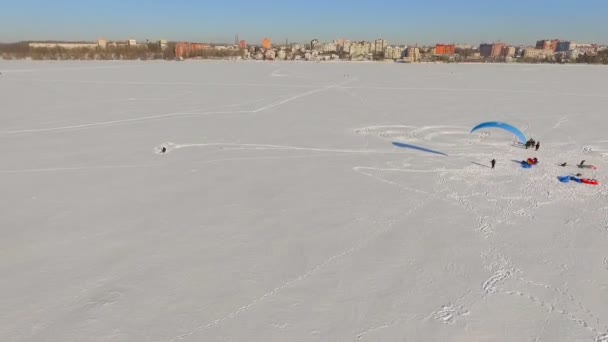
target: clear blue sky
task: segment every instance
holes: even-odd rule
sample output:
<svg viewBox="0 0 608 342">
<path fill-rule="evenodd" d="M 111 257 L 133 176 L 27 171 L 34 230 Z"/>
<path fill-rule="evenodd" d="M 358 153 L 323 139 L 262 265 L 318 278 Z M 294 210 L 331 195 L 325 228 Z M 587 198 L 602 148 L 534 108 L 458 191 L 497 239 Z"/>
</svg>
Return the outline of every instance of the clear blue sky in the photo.
<svg viewBox="0 0 608 342">
<path fill-rule="evenodd" d="M 24 40 L 94 40 L 101 38 L 115 40 L 131 38 L 156 40 L 160 39 L 208 42 L 232 42 L 236 33 L 248 42 L 259 43 L 263 37 L 270 37 L 275 42 L 291 41 L 306 42 L 316 37 L 324 41 L 339 38 L 370 40 L 381 37 L 394 44 L 429 44 L 441 42 L 472 43 L 499 41 L 515 44 L 533 44 L 537 39 L 558 38 L 582 42 L 608 43 L 608 0 L 416 0 L 358 0 L 213 0 L 140 0 L 19 0 L 3 2 L 0 8 L 0 41 L 5 42 Z"/>
</svg>

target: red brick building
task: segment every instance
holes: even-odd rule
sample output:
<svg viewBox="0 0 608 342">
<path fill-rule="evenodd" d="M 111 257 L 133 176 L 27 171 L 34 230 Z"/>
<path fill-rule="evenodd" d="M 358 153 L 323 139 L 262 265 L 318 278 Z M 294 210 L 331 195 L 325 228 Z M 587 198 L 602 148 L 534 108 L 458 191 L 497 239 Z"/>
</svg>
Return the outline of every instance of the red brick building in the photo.
<svg viewBox="0 0 608 342">
<path fill-rule="evenodd" d="M 436 44 L 435 50 L 435 54 L 438 55 L 451 55 L 455 54 L 455 45 L 451 44 L 450 45 L 442 44 Z"/>
</svg>

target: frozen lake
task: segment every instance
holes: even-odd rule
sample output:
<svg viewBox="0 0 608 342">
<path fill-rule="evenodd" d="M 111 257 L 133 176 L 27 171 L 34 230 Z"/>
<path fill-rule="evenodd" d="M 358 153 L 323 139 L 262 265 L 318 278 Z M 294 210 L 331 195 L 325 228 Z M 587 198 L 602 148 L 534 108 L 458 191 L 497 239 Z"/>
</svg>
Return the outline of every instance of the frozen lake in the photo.
<svg viewBox="0 0 608 342">
<path fill-rule="evenodd" d="M 370 63 L 148 62 L 1 62 L 0 78 L 2 165 L 0 169 L 0 341 L 577 341 L 608 342 L 608 192 L 605 186 L 558 182 L 557 177 L 576 173 L 608 183 L 608 152 L 608 68 L 599 66 L 525 65 L 419 65 Z M 496 120 L 510 123 L 541 143 L 538 153 L 515 145 L 513 135 L 495 128 L 469 134 L 477 123 Z M 449 156 L 393 147 L 394 140 L 439 151 Z M 537 156 L 540 165 L 524 170 L 516 161 Z M 574 167 L 582 159 L 598 170 Z M 498 161 L 494 171 L 487 167 L 493 157 Z"/>
</svg>

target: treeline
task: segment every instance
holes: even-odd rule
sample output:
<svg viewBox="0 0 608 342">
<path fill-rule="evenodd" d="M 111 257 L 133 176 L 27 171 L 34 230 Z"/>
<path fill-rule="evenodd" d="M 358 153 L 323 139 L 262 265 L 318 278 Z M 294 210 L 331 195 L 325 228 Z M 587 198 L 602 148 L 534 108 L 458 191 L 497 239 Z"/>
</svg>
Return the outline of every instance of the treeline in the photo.
<svg viewBox="0 0 608 342">
<path fill-rule="evenodd" d="M 236 49 L 224 49 L 206 48 L 201 50 L 195 51 L 189 51 L 184 58 L 192 58 L 215 59 L 221 59 L 239 57 L 243 57 L 245 52 L 244 50 Z"/>
<path fill-rule="evenodd" d="M 175 53 L 174 44 L 169 43 L 165 49 L 161 49 L 159 45 L 155 43 L 144 44 L 133 47 L 125 46 L 107 46 L 107 48 L 71 48 L 69 49 L 61 47 L 39 47 L 33 48 L 26 42 L 6 44 L 0 44 L 0 56 L 4 59 L 19 59 L 30 58 L 34 60 L 139 60 L 162 59 L 175 59 Z"/>
<path fill-rule="evenodd" d="M 109 45 L 105 48 L 89 48 L 85 47 L 79 48 L 47 47 L 30 47 L 28 42 L 18 42 L 20 43 L 0 44 L 0 57 L 5 60 L 30 58 L 34 60 L 157 60 L 161 59 L 170 60 L 176 59 L 175 50 L 176 43 L 169 42 L 163 50 L 157 43 L 142 44 L 137 46 L 117 46 Z M 199 51 L 190 51 L 187 56 L 189 58 L 218 58 L 218 59 L 243 56 L 244 52 L 243 50 L 206 48 Z"/>
<path fill-rule="evenodd" d="M 20 42 L 18 43 L 0 43 L 0 56 L 5 59 L 21 59 L 29 57 L 30 51 L 29 43 L 25 42 Z"/>
<path fill-rule="evenodd" d="M 596 53 L 598 54 L 592 55 L 579 55 L 576 61 L 577 63 L 598 64 L 604 64 L 604 65 L 608 64 L 608 50 L 603 50 Z"/>
</svg>

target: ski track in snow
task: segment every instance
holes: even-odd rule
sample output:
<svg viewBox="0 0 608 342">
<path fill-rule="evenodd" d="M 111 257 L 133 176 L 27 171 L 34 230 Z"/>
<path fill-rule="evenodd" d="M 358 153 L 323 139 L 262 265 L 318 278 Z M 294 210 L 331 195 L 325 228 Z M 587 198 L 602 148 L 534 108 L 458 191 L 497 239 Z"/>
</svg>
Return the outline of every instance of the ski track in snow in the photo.
<svg viewBox="0 0 608 342">
<path fill-rule="evenodd" d="M 487 294 L 502 293 L 526 298 L 541 307 L 553 312 L 555 307 L 546 303 L 534 296 L 518 290 L 505 290 L 498 286 L 508 279 L 514 279 L 521 271 L 515 267 L 499 252 L 492 249 L 481 257 L 485 260 L 500 259 L 500 263 L 493 262 L 487 266 L 494 273 L 481 285 L 482 295 L 467 305 L 470 306 L 480 298 Z M 429 170 L 419 169 L 381 168 L 357 166 L 352 170 L 376 180 L 399 188 L 411 192 L 421 193 L 437 199 L 440 195 L 436 195 L 423 191 L 411 188 L 372 173 L 392 172 L 439 173 L 438 184 L 445 184 L 444 177 L 450 173 L 478 173 L 478 171 L 466 169 L 445 169 Z M 480 214 L 474 206 L 468 202 L 464 196 L 458 195 L 455 191 L 447 194 L 446 198 L 454 200 L 465 208 L 478 216 L 479 226 L 475 229 L 484 239 L 488 239 L 493 231 L 493 219 Z M 298 281 L 303 280 L 315 272 L 317 267 L 307 273 L 291 281 L 223 318 L 204 325 L 188 334 L 181 336 L 181 338 L 191 335 L 198 330 L 205 329 L 220 323 L 225 320 L 232 318 L 268 297 Z M 440 310 L 433 313 L 434 318 L 447 324 L 452 323 L 456 317 L 470 315 L 464 303 L 457 306 L 448 303 Z M 194 144 L 172 145 L 172 148 L 211 146 L 234 146 L 242 148 L 281 150 L 312 150 L 308 148 L 285 146 L 249 144 L 239 144 L 209 143 L 207 144 Z M 499 207 L 504 210 L 499 217 L 506 221 L 509 217 L 508 212 L 512 212 L 517 215 L 527 214 L 528 210 L 538 208 L 538 201 L 529 199 L 529 207 L 514 211 L 510 208 L 514 200 L 508 199 L 507 206 Z M 593 327 L 588 322 L 565 310 L 557 311 L 572 321 L 594 333 L 599 331 Z M 374 153 L 387 151 L 350 150 L 324 149 L 314 148 L 313 151 L 359 153 Z M 400 319 L 395 319 L 390 322 L 371 328 L 367 332 L 359 333 L 357 339 L 369 332 L 389 327 L 401 321 Z M 551 290 L 567 297 L 570 301 L 575 302 L 575 298 L 563 291 Z M 579 308 L 589 315 L 593 314 L 581 304 L 577 302 Z M 323 267 L 336 258 L 332 257 L 318 267 Z M 339 255 L 340 257 L 352 253 L 352 249 Z M 523 186 L 527 188 L 532 186 L 532 180 Z M 515 199 L 520 200 L 527 198 L 523 196 Z M 600 324 L 600 319 L 596 318 L 597 324 Z M 488 192 L 483 195 L 488 199 Z"/>
<path fill-rule="evenodd" d="M 438 307 L 427 317 L 446 325 L 453 324 L 461 317 L 473 316 L 473 306 L 485 297 L 500 295 L 512 297 L 514 301 L 525 300 L 548 314 L 556 314 L 592 334 L 595 342 L 608 342 L 608 326 L 600 317 L 574 296 L 566 286 L 553 286 L 525 278 L 525 269 L 518 268 L 500 246 L 497 235 L 505 222 L 516 220 L 534 221 L 537 209 L 554 199 L 575 202 L 582 191 L 569 185 L 551 188 L 552 193 L 544 194 L 547 182 L 555 182 L 554 176 L 540 168 L 532 170 L 529 177 L 520 177 L 519 196 L 500 197 L 501 190 L 511 185 L 496 184 L 492 192 L 463 193 L 448 181 L 456 179 L 473 185 L 489 181 L 482 176 L 487 173 L 471 166 L 428 169 L 389 165 L 385 167 L 357 166 L 347 168 L 346 172 L 355 172 L 383 184 L 405 192 L 423 195 L 417 204 L 346 249 L 330 256 L 315 266 L 217 319 L 203 323 L 169 341 L 174 342 L 182 340 L 231 320 L 261 304 L 266 300 L 293 287 L 372 244 L 374 240 L 393 231 L 398 223 L 433 200 L 450 201 L 474 216 L 474 224 L 470 227 L 487 247 L 479 256 L 489 276 L 478 287 Z M 481 143 L 491 137 L 490 132 L 483 131 L 477 134 L 469 134 L 466 127 L 450 126 L 376 125 L 355 129 L 354 133 L 366 138 L 366 148 L 354 149 L 263 144 L 223 143 L 214 142 L 185 144 L 165 143 L 166 153 L 185 148 L 219 148 L 219 153 L 234 150 L 311 152 L 319 154 L 225 158 L 197 161 L 191 164 L 206 164 L 241 161 L 333 157 L 340 156 L 397 154 L 415 158 L 422 156 L 416 152 L 409 152 L 399 149 L 368 149 L 370 138 L 412 141 L 448 147 L 453 150 Z M 215 111 L 183 111 L 125 119 L 43 128 L 2 131 L 0 136 L 79 129 L 126 124 L 150 120 L 188 117 L 200 115 L 233 115 L 256 114 L 316 94 L 334 89 L 343 90 L 366 106 L 373 107 L 348 90 L 364 89 L 410 91 L 497 92 L 540 95 L 608 98 L 608 95 L 489 89 L 427 88 L 351 86 L 346 85 L 358 79 L 349 80 L 326 86 L 265 84 L 243 83 L 239 84 L 183 82 L 110 82 L 51 80 L 38 82 L 59 83 L 84 83 L 91 84 L 223 86 L 229 87 L 252 86 L 305 88 L 311 90 L 276 99 L 253 110 Z M 16 170 L 0 170 L 2 174 L 113 169 L 146 168 L 161 166 L 166 164 L 143 164 L 45 168 Z M 424 173 L 434 176 L 435 191 L 431 192 L 412 188 L 388 175 L 396 173 Z M 608 239 L 608 212 L 603 209 L 602 228 L 598 228 L 598 217 L 576 218 L 568 222 L 572 229 L 590 226 Z M 355 339 L 359 340 L 372 333 L 406 322 L 406 317 L 396 317 L 376 325 L 355 334 Z M 608 148 L 604 149 L 603 143 L 608 141 L 596 141 L 597 145 L 586 145 L 578 148 L 578 152 L 591 156 L 608 157 Z M 492 216 L 477 208 L 471 199 L 482 198 L 492 205 Z M 607 193 L 601 189 L 594 193 L 588 191 L 584 194 L 600 203 L 606 200 Z M 450 157 L 487 157 L 484 153 L 450 153 Z M 547 130 L 556 130 L 569 122 L 568 116 L 563 116 Z M 548 315 L 535 340 L 540 341 L 549 320 Z M 271 72 L 270 77 L 293 77 L 278 70 Z M 525 133 L 531 128 L 528 122 L 519 120 Z M 608 257 L 604 257 L 601 263 L 608 272 Z M 572 137 L 566 146 L 576 146 L 576 141 Z M 240 107 L 246 104 L 233 104 L 225 107 Z M 5 72 L 30 72 L 24 69 Z M 450 137 L 449 142 L 441 141 L 446 135 Z M 444 158 L 424 155 L 425 158 Z M 567 151 L 568 158 L 575 153 Z M 154 152 L 161 154 L 158 146 Z M 69 71 L 78 68 L 64 68 Z M 550 201 L 543 202 L 543 197 Z"/>
<path fill-rule="evenodd" d="M 518 290 L 508 290 L 499 286 L 508 279 L 517 279 L 528 284 L 539 285 L 532 281 L 528 281 L 516 275 L 522 272 L 512 265 L 502 254 L 491 247 L 489 251 L 481 258 L 487 261 L 494 259 L 504 260 L 498 264 L 494 262 L 488 266 L 493 273 L 481 286 L 482 294 L 468 303 L 469 307 L 485 295 L 499 293 L 526 298 L 540 307 L 550 312 L 556 311 L 575 323 L 595 334 L 599 330 L 578 315 L 563 309 L 556 309 L 556 305 L 546 303 L 537 297 Z M 471 169 L 434 169 L 380 168 L 376 167 L 354 166 L 353 171 L 406 191 L 428 195 L 432 198 L 438 198 L 443 195 L 434 195 L 428 192 L 411 188 L 381 176 L 382 173 L 390 172 L 421 173 L 438 173 L 437 185 L 445 185 L 445 178 L 448 174 L 461 173 L 480 173 Z M 205 144 L 188 144 L 172 145 L 172 148 L 223 146 L 238 148 L 265 150 L 298 150 L 349 153 L 395 153 L 390 150 L 360 150 L 298 147 L 294 146 L 246 144 L 207 143 Z M 467 210 L 478 215 L 478 227 L 474 229 L 486 240 L 492 236 L 495 219 L 480 214 L 475 207 L 467 201 L 465 197 L 447 188 L 442 192 L 447 194 L 446 198 L 453 200 Z M 503 206 L 497 205 L 498 212 L 497 216 L 502 221 L 508 221 L 510 217 L 509 213 L 520 216 L 524 215 L 529 216 L 529 212 L 539 207 L 539 201 L 523 195 L 515 199 L 519 201 L 528 201 L 529 205 L 518 210 L 512 210 L 514 200 L 509 198 Z M 434 318 L 447 324 L 451 323 L 459 316 L 468 316 L 469 312 L 465 304 L 454 304 L 448 303 L 432 314 Z M 220 323 L 226 319 L 232 318 L 238 314 L 297 281 L 305 279 L 318 268 L 315 268 L 307 273 L 285 284 L 248 305 L 241 308 L 223 319 L 214 321 L 197 329 L 185 336 L 189 336 L 197 331 Z M 602 325 L 600 319 L 567 292 L 547 285 L 541 285 L 556 295 L 565 298 L 570 302 L 575 303 L 579 310 L 593 319 L 595 325 Z M 357 339 L 370 332 L 389 327 L 402 321 L 402 319 L 397 318 L 358 334 Z M 358 134 L 367 135 L 375 128 L 396 128 L 389 126 L 375 126 L 354 130 Z M 412 132 L 411 136 L 420 140 L 428 139 L 419 134 L 429 129 L 427 126 Z M 534 188 L 535 180 L 529 178 L 522 188 L 527 189 Z M 333 257 L 318 267 L 323 267 L 334 259 Z M 339 255 L 341 257 L 352 252 L 352 249 Z M 379 137 L 388 136 L 380 132 Z M 484 195 L 490 201 L 487 191 Z M 404 125 L 399 128 L 412 128 Z M 432 137 L 436 136 L 442 133 L 436 133 Z M 544 179 L 551 178 L 543 175 Z M 604 326 L 607 331 L 608 327 Z"/>
<path fill-rule="evenodd" d="M 43 168 L 37 169 L 8 170 L 0 170 L 0 174 L 6 174 L 29 173 L 48 172 L 67 171 L 95 170 L 116 169 L 123 169 L 144 168 L 148 168 L 153 167 L 160 166 L 160 164 L 144 164 L 140 165 L 118 165 L 110 166 L 112 165 L 100 166 L 93 166 L 71 167 Z"/>
<path fill-rule="evenodd" d="M 376 231 L 364 238 L 348 249 L 332 256 L 303 274 L 277 287 L 271 291 L 264 294 L 260 297 L 230 313 L 223 317 L 201 325 L 186 333 L 180 335 L 168 341 L 173 342 L 182 340 L 191 336 L 196 333 L 213 327 L 236 317 L 240 314 L 251 309 L 268 298 L 274 296 L 280 292 L 312 276 L 328 266 L 345 257 L 351 255 L 364 248 L 370 244 L 379 237 L 390 233 L 394 228 L 403 218 L 407 217 L 428 203 L 424 201 L 419 201 L 402 215 L 401 220 L 394 220 L 385 224 L 383 228 Z"/>
<path fill-rule="evenodd" d="M 167 147 L 167 151 L 178 149 L 197 147 L 212 147 L 216 146 L 225 149 L 225 147 L 236 149 L 261 150 L 283 150 L 304 151 L 321 152 L 340 153 L 363 154 L 393 154 L 404 153 L 396 149 L 350 149 L 328 148 L 303 147 L 284 145 L 258 144 L 225 143 L 216 143 L 182 144 L 166 143 L 161 145 Z"/>
<path fill-rule="evenodd" d="M 559 96 L 564 96 L 579 97 L 583 98 L 587 97 L 598 98 L 608 98 L 608 95 L 598 94 L 568 93 L 562 93 L 538 91 L 504 89 L 460 88 L 444 88 L 436 87 L 432 88 L 430 87 L 426 88 L 418 87 L 401 87 L 379 86 L 343 86 L 340 88 L 349 89 L 372 90 L 382 90 L 405 91 L 425 91 L 448 92 L 466 92 L 507 93 L 552 96 L 550 97 Z"/>
<path fill-rule="evenodd" d="M 470 315 L 468 308 L 485 295 L 499 293 L 526 298 L 548 312 L 557 312 L 573 322 L 595 334 L 600 332 L 594 325 L 603 325 L 598 317 L 585 307 L 566 291 L 555 288 L 548 285 L 541 285 L 556 296 L 566 298 L 569 302 L 574 303 L 583 314 L 577 314 L 547 303 L 535 296 L 519 290 L 508 290 L 501 287 L 502 283 L 509 279 L 516 279 L 528 284 L 539 285 L 533 281 L 529 281 L 517 276 L 521 271 L 510 263 L 503 254 L 493 247 L 481 257 L 486 261 L 494 259 L 504 260 L 499 263 L 493 262 L 487 266 L 493 273 L 481 286 L 482 293 L 467 304 L 457 304 L 447 303 L 439 310 L 432 314 L 433 318 L 448 324 L 454 322 L 456 317 Z M 436 199 L 443 195 L 435 195 L 425 191 L 411 188 L 381 176 L 387 172 L 424 173 L 438 173 L 438 185 L 445 185 L 445 177 L 450 174 L 467 173 L 478 174 L 479 171 L 467 168 L 461 169 L 430 169 L 386 168 L 355 166 L 353 171 L 406 191 L 420 193 Z M 205 143 L 207 144 L 167 144 L 173 148 L 220 146 L 261 150 L 299 150 L 323 152 L 358 153 L 395 153 L 391 150 L 366 150 L 315 148 L 276 145 L 248 144 Z M 530 211 L 539 208 L 539 201 L 529 196 L 523 196 L 506 200 L 505 205 L 500 205 L 495 201 L 498 213 L 494 216 L 505 222 L 510 219 L 510 215 L 527 216 L 534 219 Z M 467 210 L 478 215 L 478 227 L 473 229 L 492 244 L 491 239 L 493 232 L 493 226 L 498 220 L 485 215 L 481 215 L 474 206 L 467 201 L 466 196 L 460 195 L 449 188 L 445 188 L 442 192 L 448 195 L 443 198 L 451 199 Z M 194 332 L 220 323 L 226 319 L 232 318 L 238 314 L 297 281 L 305 279 L 318 268 L 315 268 L 307 273 L 279 287 L 248 305 L 241 308 L 223 319 L 214 321 L 197 329 L 185 336 L 189 336 Z M 371 328 L 357 335 L 356 339 L 361 339 L 367 333 L 389 327 L 403 321 L 397 318 L 388 322 Z M 373 126 L 354 130 L 358 134 L 367 135 L 375 129 L 380 128 L 393 129 L 397 126 Z M 432 128 L 424 127 L 413 131 L 409 136 L 421 140 L 429 140 L 428 135 L 423 137 L 420 133 Z M 528 201 L 528 206 L 517 210 L 513 210 L 514 199 L 520 201 Z M 523 184 L 522 189 L 533 189 L 537 180 L 530 178 Z M 581 315 L 588 315 L 595 322 L 591 324 L 587 320 L 580 318 Z M 352 252 L 352 249 L 339 255 L 341 257 Z M 319 267 L 323 267 L 334 259 L 333 257 Z M 482 195 L 490 202 L 488 192 Z M 380 132 L 378 136 L 383 137 L 389 136 Z M 432 135 L 430 139 L 441 134 L 440 132 Z M 542 179 L 552 178 L 545 175 L 541 175 Z M 399 128 L 412 128 L 400 124 Z M 573 199 L 573 193 L 566 198 Z M 608 330 L 604 324 L 603 329 Z"/>
<path fill-rule="evenodd" d="M 523 279 L 517 275 L 523 272 L 517 268 L 504 256 L 493 247 L 481 257 L 486 261 L 498 258 L 504 261 L 498 264 L 494 263 L 487 266 L 493 271 L 492 275 L 481 284 L 482 294 L 469 302 L 468 308 L 485 295 L 499 293 L 526 298 L 536 305 L 548 312 L 557 312 L 581 327 L 586 329 L 597 336 L 600 332 L 597 327 L 602 326 L 601 331 L 608 331 L 608 326 L 603 323 L 599 317 L 595 315 L 579 301 L 565 290 Z M 355 133 L 363 135 L 368 135 L 373 132 L 381 138 L 399 136 L 419 140 L 431 140 L 443 132 L 435 132 L 430 135 L 423 135 L 423 132 L 442 127 L 438 126 L 421 127 L 412 130 L 412 126 L 403 125 L 395 126 L 385 125 L 383 126 L 373 126 L 357 129 Z M 501 284 L 510 279 L 515 279 L 536 286 L 541 286 L 551 292 L 553 296 L 563 299 L 575 306 L 577 312 L 572 312 L 565 309 L 557 308 L 557 304 L 549 304 L 535 296 L 519 290 L 509 290 L 502 288 Z M 448 193 L 444 198 L 452 199 L 466 210 L 471 212 L 478 216 L 478 226 L 475 230 L 492 245 L 493 226 L 497 219 L 480 214 L 475 207 L 467 201 L 465 196 L 461 195 L 449 188 L 445 188 L 441 193 Z M 376 174 L 367 173 L 361 170 L 372 170 L 377 172 L 415 172 L 438 173 L 437 185 L 442 186 L 445 182 L 445 178 L 448 174 L 472 172 L 472 170 L 463 169 L 459 170 L 455 169 L 418 170 L 405 168 L 388 168 L 356 167 L 354 170 L 377 180 L 381 182 L 407 189 L 403 185 Z M 523 195 L 515 200 L 529 202 L 529 206 L 516 210 L 512 209 L 514 202 L 511 198 L 502 207 L 496 200 L 498 213 L 494 216 L 505 222 L 509 221 L 511 215 L 534 217 L 530 210 L 536 210 L 540 206 L 539 200 Z M 447 324 L 454 322 L 455 317 L 466 315 L 470 313 L 464 304 L 455 306 L 451 303 L 447 303 L 439 310 L 432 313 L 433 318 Z M 386 328 L 403 321 L 399 319 L 394 319 L 389 322 L 373 327 L 357 335 L 357 340 L 367 333 Z M 538 180 L 529 177 L 521 189 L 533 189 L 539 186 L 534 184 Z M 395 132 L 395 129 L 409 129 L 411 133 L 403 132 Z M 562 118 L 554 128 L 558 127 L 568 119 Z M 545 180 L 553 179 L 545 173 L 541 178 Z M 565 198 L 574 201 L 574 192 Z M 604 265 L 608 270 L 608 260 L 604 258 Z M 524 122 L 524 130 L 528 129 L 530 125 Z M 487 191 L 484 196 L 490 201 Z M 589 319 L 579 318 L 586 315 Z"/>
<path fill-rule="evenodd" d="M 340 86 L 349 83 L 356 81 L 356 79 L 352 79 L 338 83 L 326 86 L 294 95 L 279 101 L 273 102 L 253 110 L 216 111 L 209 111 L 197 113 L 189 112 L 177 112 L 147 116 L 125 119 L 112 120 L 99 122 L 87 123 L 57 127 L 0 131 L 0 136 L 4 136 L 27 133 L 38 133 L 54 131 L 61 131 L 65 130 L 89 128 L 101 126 L 106 126 L 144 121 L 174 117 L 180 117 L 225 114 L 255 114 L 280 106 L 298 99 L 329 90 Z"/>
</svg>

